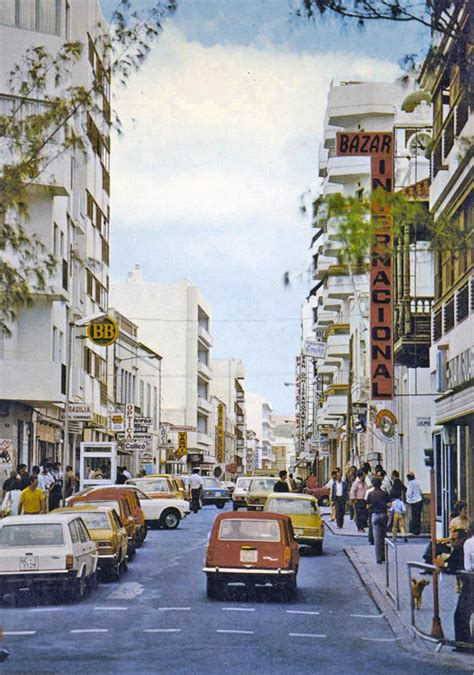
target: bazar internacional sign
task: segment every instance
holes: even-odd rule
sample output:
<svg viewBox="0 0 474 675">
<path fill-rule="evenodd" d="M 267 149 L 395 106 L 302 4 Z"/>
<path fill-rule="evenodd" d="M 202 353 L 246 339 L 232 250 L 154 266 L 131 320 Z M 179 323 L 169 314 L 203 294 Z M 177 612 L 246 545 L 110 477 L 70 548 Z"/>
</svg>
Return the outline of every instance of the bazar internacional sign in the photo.
<svg viewBox="0 0 474 675">
<path fill-rule="evenodd" d="M 394 374 L 393 353 L 393 303 L 391 246 L 392 242 L 392 215 L 390 205 L 373 201 L 371 207 L 371 216 L 373 224 L 373 234 L 370 255 L 370 353 L 371 375 L 371 399 L 376 400 L 389 400 L 393 398 L 393 378 Z M 392 133 L 382 132 L 353 132 L 349 133 L 336 132 L 336 156 L 369 156 L 371 163 L 371 186 L 372 192 L 378 189 L 393 192 L 393 177 L 394 141 Z"/>
</svg>

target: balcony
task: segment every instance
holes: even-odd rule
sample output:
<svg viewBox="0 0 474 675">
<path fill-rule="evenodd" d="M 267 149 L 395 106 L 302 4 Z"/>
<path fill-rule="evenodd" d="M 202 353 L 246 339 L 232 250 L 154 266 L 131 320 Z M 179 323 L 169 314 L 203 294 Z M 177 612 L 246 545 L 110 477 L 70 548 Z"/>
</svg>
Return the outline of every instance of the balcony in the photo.
<svg viewBox="0 0 474 675">
<path fill-rule="evenodd" d="M 200 325 L 198 325 L 198 337 L 203 343 L 206 347 L 211 348 L 213 345 L 213 341 L 212 337 L 208 331 L 204 326 Z"/>
<path fill-rule="evenodd" d="M 431 313 L 433 302 L 433 297 L 416 297 L 397 304 L 394 309 L 394 354 L 397 363 L 414 368 L 418 367 L 424 368 L 429 366 L 429 351 L 431 343 Z"/>
<path fill-rule="evenodd" d="M 212 412 L 212 405 L 206 398 L 199 396 L 198 397 L 197 402 L 197 406 L 200 410 L 205 412 L 208 413 Z"/>
<path fill-rule="evenodd" d="M 3 399 L 29 402 L 37 406 L 46 406 L 51 405 L 51 401 L 64 401 L 65 386 L 63 381 L 66 368 L 59 363 L 50 361 L 18 360 L 0 359 L 0 371 L 1 395 Z"/>
<path fill-rule="evenodd" d="M 197 442 L 198 446 L 206 446 L 207 450 L 209 447 L 213 445 L 213 437 L 207 433 L 198 431 L 197 434 Z"/>
<path fill-rule="evenodd" d="M 323 279 L 331 266 L 335 265 L 338 261 L 337 257 L 333 256 L 323 255 L 318 255 L 316 269 L 314 275 L 313 274 L 314 279 Z"/>
<path fill-rule="evenodd" d="M 326 391 L 322 406 L 318 412 L 318 423 L 323 423 L 340 418 L 341 417 L 347 415 L 347 407 L 348 393 L 349 389 L 347 384 L 331 385 Z"/>
<path fill-rule="evenodd" d="M 212 379 L 212 370 L 208 365 L 203 362 L 199 360 L 198 359 L 197 366 L 197 370 L 199 374 L 200 375 L 205 379 L 209 381 L 210 380 Z"/>
<path fill-rule="evenodd" d="M 396 84 L 388 83 L 377 83 L 376 87 L 373 83 L 350 83 L 346 85 L 332 87 L 328 93 L 327 124 L 331 126 L 346 127 L 353 125 L 365 117 L 371 118 L 390 115 L 394 115 L 396 111 L 395 104 L 400 98 L 400 91 Z"/>
<path fill-rule="evenodd" d="M 353 156 L 345 157 L 339 157 L 335 156 L 328 159 L 327 166 L 327 174 L 329 179 L 332 183 L 343 184 L 354 182 L 370 175 L 370 158 Z"/>
<path fill-rule="evenodd" d="M 327 294 L 337 299 L 346 300 L 350 297 L 361 291 L 368 291 L 369 281 L 365 266 L 352 266 L 352 275 L 347 265 L 334 265 L 329 267 L 328 272 L 328 278 L 326 284 Z"/>
<path fill-rule="evenodd" d="M 332 328 L 339 328 L 336 323 L 327 330 L 332 332 L 327 334 L 326 343 L 327 343 L 326 356 L 327 361 L 330 357 L 345 358 L 349 358 L 349 341 L 350 343 L 349 327 L 345 325 L 339 325 L 343 329 L 339 331 L 331 331 Z"/>
</svg>

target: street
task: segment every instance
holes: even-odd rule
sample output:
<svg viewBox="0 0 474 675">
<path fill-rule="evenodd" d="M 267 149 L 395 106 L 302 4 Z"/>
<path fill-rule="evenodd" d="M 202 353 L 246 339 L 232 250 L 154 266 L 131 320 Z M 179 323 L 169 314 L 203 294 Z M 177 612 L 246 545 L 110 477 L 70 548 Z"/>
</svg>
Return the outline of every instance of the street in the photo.
<svg viewBox="0 0 474 675">
<path fill-rule="evenodd" d="M 206 599 L 204 575 L 201 571 L 209 529 L 218 511 L 210 505 L 196 515 L 191 515 L 174 531 L 152 531 L 119 583 L 101 582 L 98 589 L 80 603 L 55 605 L 52 599 L 41 605 L 14 607 L 2 604 L 0 616 L 5 638 L 0 647 L 8 649 L 10 655 L 1 672 L 88 672 L 191 673 L 314 672 L 365 673 L 380 672 L 441 673 L 447 670 L 414 658 L 401 648 L 386 621 L 372 602 L 343 551 L 349 539 L 326 532 L 324 556 L 302 553 L 298 582 L 299 589 L 296 601 L 286 602 L 266 588 L 259 589 L 254 597 L 247 597 L 243 589 L 235 587 L 220 601 Z M 450 673 L 461 672 L 450 668 Z"/>
</svg>

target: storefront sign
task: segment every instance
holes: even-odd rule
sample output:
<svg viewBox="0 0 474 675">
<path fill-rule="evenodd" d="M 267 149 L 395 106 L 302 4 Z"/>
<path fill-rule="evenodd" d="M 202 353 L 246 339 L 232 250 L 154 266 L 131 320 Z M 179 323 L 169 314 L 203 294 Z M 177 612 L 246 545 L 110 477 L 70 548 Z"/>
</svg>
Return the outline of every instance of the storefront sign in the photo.
<svg viewBox="0 0 474 675">
<path fill-rule="evenodd" d="M 370 257 L 370 353 L 371 375 L 371 399 L 376 400 L 389 400 L 393 398 L 393 380 L 394 376 L 393 353 L 393 310 L 392 265 L 391 249 L 392 245 L 392 219 L 391 206 L 374 200 L 371 207 L 371 216 L 374 229 Z M 384 132 L 354 132 L 348 133 L 336 132 L 337 156 L 371 156 L 371 184 L 372 192 L 379 189 L 389 192 L 393 192 L 393 167 L 394 149 L 393 134 Z"/>
<path fill-rule="evenodd" d="M 117 339 L 119 335 L 119 326 L 114 320 L 109 317 L 103 317 L 103 318 L 92 321 L 87 324 L 86 333 L 87 336 L 90 341 L 99 346 L 104 346 L 106 347 L 112 345 Z"/>
<path fill-rule="evenodd" d="M 187 432 L 178 432 L 178 445 L 176 453 L 176 456 L 179 460 L 187 454 Z"/>
<path fill-rule="evenodd" d="M 427 428 L 431 427 L 431 417 L 416 416 L 416 427 L 427 427 Z"/>
<path fill-rule="evenodd" d="M 453 389 L 468 384 L 474 380 L 474 347 L 470 347 L 458 355 L 448 361 L 446 367 L 446 381 L 448 389 Z"/>
<path fill-rule="evenodd" d="M 123 432 L 125 427 L 125 415 L 121 412 L 113 412 L 110 417 L 110 427 L 111 431 L 116 432 Z"/>
<path fill-rule="evenodd" d="M 130 403 L 125 405 L 125 440 L 130 442 L 134 440 L 135 415 L 134 405 Z"/>
<path fill-rule="evenodd" d="M 308 357 L 315 358 L 324 358 L 326 351 L 326 344 L 324 341 L 311 338 L 306 338 L 304 342 L 303 351 L 303 355 Z"/>
<path fill-rule="evenodd" d="M 217 459 L 220 464 L 224 461 L 225 453 L 225 423 L 224 404 L 220 403 L 218 405 L 218 413 L 217 436 Z"/>
<path fill-rule="evenodd" d="M 387 409 L 383 409 L 378 412 L 375 419 L 375 424 L 376 428 L 380 431 L 382 435 L 384 440 L 391 442 L 395 440 L 396 432 L 397 418 L 391 411 Z"/>
<path fill-rule="evenodd" d="M 148 427 L 152 425 L 152 418 L 148 416 L 149 417 L 139 416 L 135 416 L 135 425 L 138 426 Z"/>
<path fill-rule="evenodd" d="M 76 403 L 72 403 L 67 403 L 68 409 L 68 419 L 74 421 L 80 421 L 80 422 L 93 420 L 93 416 L 90 404 Z M 64 421 L 64 413 L 62 413 L 61 417 Z"/>
</svg>

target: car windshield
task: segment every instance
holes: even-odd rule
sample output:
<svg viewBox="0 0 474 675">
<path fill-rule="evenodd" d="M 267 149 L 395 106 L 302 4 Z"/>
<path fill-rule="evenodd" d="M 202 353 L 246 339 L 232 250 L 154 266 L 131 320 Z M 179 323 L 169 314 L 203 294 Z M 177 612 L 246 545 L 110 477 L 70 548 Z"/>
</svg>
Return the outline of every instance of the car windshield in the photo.
<svg viewBox="0 0 474 675">
<path fill-rule="evenodd" d="M 234 541 L 250 541 L 273 542 L 278 542 L 281 540 L 279 522 L 272 520 L 246 520 L 228 519 L 221 522 L 218 536 L 219 540 Z"/>
<path fill-rule="evenodd" d="M 236 488 L 244 489 L 248 489 L 249 485 L 250 485 L 251 479 L 249 478 L 239 478 L 236 483 Z"/>
<path fill-rule="evenodd" d="M 310 500 L 305 500 L 286 498 L 282 498 L 280 499 L 270 499 L 266 510 L 271 512 L 289 515 L 313 515 L 317 513 L 316 505 Z"/>
<path fill-rule="evenodd" d="M 203 484 L 203 486 L 207 488 L 215 487 L 217 488 L 222 487 L 220 483 L 215 478 L 209 477 L 204 477 L 202 478 Z"/>
<path fill-rule="evenodd" d="M 276 478 L 271 478 L 267 479 L 253 479 L 250 484 L 249 491 L 272 491 L 274 486 L 277 481 Z"/>
<path fill-rule="evenodd" d="M 59 546 L 64 544 L 63 529 L 61 524 L 40 523 L 38 524 L 24 524 L 6 525 L 0 529 L 0 548 L 27 546 L 35 547 L 36 546 Z"/>
<path fill-rule="evenodd" d="M 148 479 L 143 481 L 131 482 L 130 481 L 129 485 L 135 485 L 146 493 L 159 492 L 169 492 L 169 487 L 167 481 L 164 479 L 158 479 L 154 480 L 152 479 Z"/>
<path fill-rule="evenodd" d="M 106 513 L 102 512 L 81 512 L 81 516 L 87 528 L 94 529 L 110 529 L 110 525 Z"/>
</svg>

